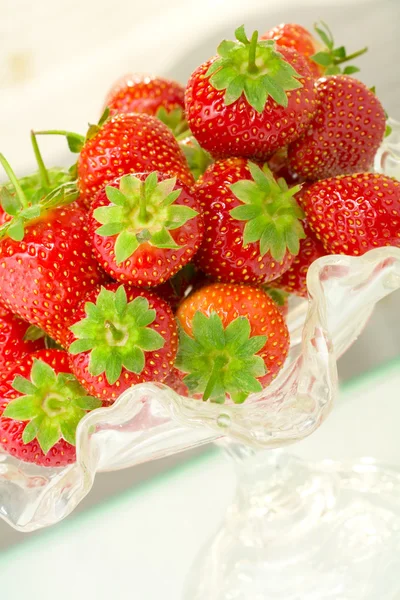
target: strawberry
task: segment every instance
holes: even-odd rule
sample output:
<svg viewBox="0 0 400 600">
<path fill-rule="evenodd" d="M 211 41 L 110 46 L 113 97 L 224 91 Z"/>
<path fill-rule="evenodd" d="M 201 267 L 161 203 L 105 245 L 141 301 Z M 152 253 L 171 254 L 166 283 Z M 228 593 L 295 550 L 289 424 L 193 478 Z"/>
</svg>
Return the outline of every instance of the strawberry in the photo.
<svg viewBox="0 0 400 600">
<path fill-rule="evenodd" d="M 199 203 L 187 186 L 175 178 L 154 172 L 149 174 L 126 175 L 115 180 L 99 192 L 92 205 L 89 220 L 95 255 L 101 265 L 114 279 L 142 287 L 147 287 L 159 285 L 172 276 L 188 263 L 199 248 L 203 235 L 204 226 Z"/>
<path fill-rule="evenodd" d="M 120 114 L 110 117 L 106 109 L 98 124 L 90 126 L 86 137 L 70 132 L 58 130 L 41 131 L 36 134 L 61 134 L 66 137 L 70 149 L 75 152 L 79 152 L 77 167 L 78 188 L 80 193 L 80 200 L 89 208 L 97 192 L 116 178 L 129 173 L 150 172 L 155 171 L 177 177 L 184 183 L 190 187 L 194 181 L 182 152 L 170 129 L 157 118 L 146 114 Z"/>
<path fill-rule="evenodd" d="M 372 166 L 375 155 L 384 137 L 386 125 L 385 111 L 375 94 L 359 81 L 346 75 L 338 75 L 319 79 L 316 84 L 318 95 L 318 108 L 309 130 L 303 137 L 293 142 L 288 149 L 289 162 L 294 171 L 308 180 L 314 180 L 369 170 Z"/>
<path fill-rule="evenodd" d="M 223 403 L 227 397 L 237 404 L 245 401 L 249 394 L 259 392 L 274 379 L 281 368 L 287 355 L 289 346 L 289 334 L 283 318 L 276 305 L 263 290 L 245 285 L 221 284 L 211 284 L 191 294 L 180 306 L 176 314 L 180 328 L 180 345 L 176 365 L 179 370 L 187 374 L 183 381 L 187 386 L 191 394 L 202 394 L 204 400 Z"/>
<path fill-rule="evenodd" d="M 315 25 L 314 28 L 321 41 L 317 40 L 309 31 L 300 25 L 295 23 L 284 23 L 277 26 L 262 35 L 261 40 L 275 40 L 279 47 L 286 47 L 294 49 L 305 57 L 310 70 L 315 78 L 330 74 L 337 74 L 341 72 L 341 65 L 360 56 L 366 52 L 367 48 L 357 51 L 348 56 L 343 46 L 335 48 L 334 38 L 329 28 L 325 23 L 321 22 L 319 25 Z M 343 73 L 348 74 L 352 74 L 360 70 L 356 67 L 348 65 L 344 68 Z"/>
<path fill-rule="evenodd" d="M 8 195 L 5 207 L 12 218 L 0 228 L 0 300 L 8 310 L 42 329 L 58 342 L 64 346 L 66 329 L 72 314 L 74 305 L 85 292 L 104 281 L 105 277 L 92 253 L 91 244 L 89 240 L 86 214 L 74 204 L 67 206 L 57 205 L 72 200 L 75 196 L 68 197 L 68 191 L 62 194 L 63 188 L 50 194 L 37 204 L 32 204 L 28 200 L 4 157 L 0 154 L 0 161 L 11 179 L 16 191 L 16 196 Z"/>
<path fill-rule="evenodd" d="M 71 355 L 71 367 L 78 380 L 92 395 L 111 402 L 132 385 L 147 381 L 163 381 L 172 369 L 177 350 L 178 341 L 176 324 L 171 310 L 167 303 L 155 294 L 143 289 L 116 284 L 110 284 L 105 287 L 93 290 L 84 299 L 77 308 L 71 329 L 69 351 Z"/>
<path fill-rule="evenodd" d="M 287 147 L 280 149 L 276 152 L 273 155 L 268 161 L 268 165 L 276 179 L 283 177 L 290 188 L 291 186 L 297 185 L 304 182 L 304 178 L 299 176 L 291 167 L 288 162 Z"/>
<path fill-rule="evenodd" d="M 317 259 L 327 254 L 322 244 L 315 238 L 306 221 L 303 221 L 303 227 L 307 237 L 300 241 L 300 249 L 298 254 L 289 268 L 282 276 L 275 280 L 270 284 L 277 292 L 282 290 L 303 297 L 307 297 L 308 293 L 306 279 L 309 266 Z"/>
<path fill-rule="evenodd" d="M 340 176 L 316 182 L 305 190 L 300 200 L 306 214 L 308 223 L 314 234 L 322 243 L 327 253 L 354 255 L 361 255 L 375 247 L 388 246 L 400 246 L 400 182 L 381 174 L 361 173 L 345 176 Z"/>
<path fill-rule="evenodd" d="M 187 128 L 184 116 L 184 86 L 174 81 L 149 75 L 136 74 L 123 75 L 113 86 L 106 96 L 105 107 L 109 108 L 111 114 L 122 113 L 143 113 L 157 117 L 172 129 L 177 136 Z"/>
<path fill-rule="evenodd" d="M 44 347 L 44 334 L 36 328 L 31 328 L 28 323 L 0 307 L 0 375 L 11 365 L 28 353 L 32 353 Z"/>
<path fill-rule="evenodd" d="M 306 129 L 315 112 L 315 94 L 312 76 L 304 57 L 292 49 L 282 48 L 277 49 L 273 40 L 259 41 L 256 31 L 249 41 L 242 26 L 235 31 L 237 41 L 223 41 L 218 48 L 218 55 L 200 66 L 190 77 L 185 94 L 186 113 L 190 129 L 201 146 L 217 158 L 239 156 L 265 160 L 277 149 L 286 145 L 300 136 Z"/>
<path fill-rule="evenodd" d="M 87 412 L 102 405 L 100 401 L 88 396 L 72 374 L 69 366 L 67 353 L 59 350 L 42 350 L 30 355 L 26 355 L 9 369 L 0 381 L 0 448 L 20 460 L 47 467 L 58 467 L 73 463 L 76 457 L 75 448 L 75 439 L 77 425 Z"/>
<path fill-rule="evenodd" d="M 233 158 L 217 162 L 209 168 L 196 184 L 195 189 L 199 197 L 204 214 L 205 232 L 203 243 L 196 257 L 197 263 L 205 273 L 219 280 L 230 282 L 265 283 L 277 278 L 289 268 L 299 250 L 299 241 L 304 235 L 300 220 L 303 214 L 294 197 L 299 190 L 299 185 L 289 190 L 283 179 L 275 180 L 267 165 L 262 168 L 241 158 Z"/>
</svg>

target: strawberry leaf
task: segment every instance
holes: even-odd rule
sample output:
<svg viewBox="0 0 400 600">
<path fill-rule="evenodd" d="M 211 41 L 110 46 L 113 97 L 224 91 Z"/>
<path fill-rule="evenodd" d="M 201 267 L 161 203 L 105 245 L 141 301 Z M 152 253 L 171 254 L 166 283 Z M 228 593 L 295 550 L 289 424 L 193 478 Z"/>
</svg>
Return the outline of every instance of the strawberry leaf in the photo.
<svg viewBox="0 0 400 600">
<path fill-rule="evenodd" d="M 250 41 L 248 38 L 242 25 L 235 32 L 236 42 L 224 40 L 218 47 L 218 56 L 211 64 L 206 74 L 212 86 L 219 91 L 225 90 L 224 103 L 228 106 L 239 100 L 243 93 L 249 105 L 259 113 L 263 112 L 269 97 L 282 106 L 287 106 L 288 102 L 287 91 L 302 87 L 300 80 L 301 77 L 276 49 L 274 40 L 258 42 L 258 33 L 254 32 Z"/>
<path fill-rule="evenodd" d="M 156 311 L 150 308 L 147 298 L 139 296 L 132 301 L 128 302 L 124 286 L 119 286 L 115 292 L 104 288 L 99 293 L 95 304 L 86 302 L 85 309 L 86 317 L 70 327 L 77 339 L 70 345 L 69 352 L 74 355 L 89 351 L 89 373 L 95 377 L 105 372 L 108 383 L 112 385 L 117 382 L 121 375 L 123 367 L 129 371 L 139 374 L 144 370 L 146 360 L 145 353 L 161 349 L 165 344 L 164 337 L 149 326 L 156 320 Z"/>
<path fill-rule="evenodd" d="M 223 403 L 228 395 L 236 402 L 241 403 L 252 393 L 261 391 L 262 387 L 258 379 L 267 372 L 263 358 L 257 355 L 265 346 L 267 340 L 267 336 L 251 336 L 250 323 L 246 317 L 238 317 L 225 328 L 218 313 L 213 312 L 208 316 L 199 311 L 194 314 L 192 325 L 193 336 L 189 336 L 181 327 L 180 332 L 180 343 L 176 366 L 186 374 L 184 381 L 191 393 L 203 393 L 203 399 L 218 403 Z"/>
<path fill-rule="evenodd" d="M 299 251 L 299 240 L 305 237 L 304 231 L 301 223 L 304 214 L 296 201 L 295 196 L 300 190 L 299 185 L 289 189 L 284 179 L 275 180 L 267 164 L 261 169 L 256 165 L 250 162 L 249 169 L 253 180 L 240 180 L 230 186 L 231 191 L 242 204 L 231 209 L 229 214 L 234 219 L 246 222 L 243 232 L 243 245 L 259 242 L 259 252 L 262 257 L 269 251 L 274 260 L 281 262 L 288 250 L 292 254 L 297 255 Z"/>
</svg>

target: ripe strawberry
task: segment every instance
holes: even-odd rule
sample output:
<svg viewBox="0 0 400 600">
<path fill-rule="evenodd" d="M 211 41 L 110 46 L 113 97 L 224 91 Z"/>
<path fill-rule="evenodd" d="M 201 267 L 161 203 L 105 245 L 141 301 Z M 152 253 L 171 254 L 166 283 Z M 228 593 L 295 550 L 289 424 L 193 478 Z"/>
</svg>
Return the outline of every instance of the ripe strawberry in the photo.
<svg viewBox="0 0 400 600">
<path fill-rule="evenodd" d="M 109 108 L 111 114 L 122 113 L 143 113 L 158 117 L 178 135 L 188 128 L 184 116 L 184 87 L 177 82 L 159 77 L 135 73 L 123 76 L 113 85 L 106 98 L 105 107 Z"/>
<path fill-rule="evenodd" d="M 205 273 L 219 280 L 232 282 L 265 283 L 277 278 L 289 268 L 299 250 L 299 241 L 304 235 L 300 220 L 303 214 L 294 197 L 299 190 L 299 185 L 289 190 L 283 179 L 276 181 L 266 165 L 261 169 L 256 165 L 240 158 L 233 158 L 217 162 L 208 169 L 195 186 L 204 213 L 205 229 L 203 243 L 196 257 L 196 261 Z"/>
<path fill-rule="evenodd" d="M 0 376 L 7 368 L 25 355 L 44 348 L 44 334 L 35 328 L 33 329 L 26 322 L 4 309 L 0 308 Z"/>
<path fill-rule="evenodd" d="M 376 247 L 387 246 L 400 246 L 400 182 L 381 174 L 367 173 L 361 173 L 352 175 L 335 177 L 314 183 L 303 193 L 300 200 L 306 214 L 309 225 L 317 239 L 321 241 L 325 249 L 329 253 L 353 255 L 360 255 Z"/>
<path fill-rule="evenodd" d="M 198 200 L 183 183 L 160 173 L 153 172 L 124 176 L 115 180 L 99 192 L 92 205 L 89 220 L 95 255 L 101 265 L 114 279 L 142 287 L 151 287 L 162 283 L 176 273 L 190 260 L 199 248 L 203 235 L 204 226 Z"/>
<path fill-rule="evenodd" d="M 55 350 L 43 350 L 30 355 L 26 355 L 9 369 L 0 381 L 0 447 L 8 453 L 23 461 L 47 467 L 58 467 L 73 463 L 76 457 L 75 450 L 75 437 L 77 425 L 87 412 L 102 405 L 99 400 L 89 397 L 71 373 L 66 352 Z"/>
<path fill-rule="evenodd" d="M 366 52 L 367 48 L 360 50 L 349 55 L 346 54 L 346 50 L 343 46 L 336 48 L 333 36 L 329 28 L 325 23 L 321 22 L 319 25 L 315 25 L 314 28 L 321 41 L 317 40 L 310 32 L 299 24 L 285 23 L 279 25 L 266 32 L 260 39 L 265 40 L 271 39 L 275 40 L 278 46 L 292 48 L 304 56 L 311 71 L 316 79 L 324 75 L 341 73 L 341 65 L 360 56 Z M 360 70 L 356 67 L 349 65 L 343 68 L 343 73 L 348 74 L 352 74 Z"/>
<path fill-rule="evenodd" d="M 66 136 L 70 150 L 79 153 L 77 168 L 78 187 L 80 194 L 80 200 L 89 208 L 97 192 L 116 178 L 129 173 L 150 172 L 155 171 L 177 177 L 184 183 L 190 187 L 194 182 L 185 158 L 177 142 L 168 127 L 155 117 L 145 114 L 134 113 L 128 114 L 120 114 L 110 117 L 106 109 L 98 124 L 90 126 L 86 137 L 70 132 L 55 130 L 41 131 L 36 134 L 61 134 Z"/>
<path fill-rule="evenodd" d="M 67 206 L 58 206 L 58 202 L 69 201 L 67 196 L 62 197 L 59 190 L 45 198 L 37 204 L 30 204 L 4 157 L 0 156 L 0 161 L 11 178 L 17 192 L 15 196 L 8 196 L 6 208 L 12 219 L 0 228 L 0 300 L 7 309 L 32 324 L 37 325 L 63 346 L 65 342 L 65 333 L 75 304 L 82 294 L 104 281 L 105 277 L 93 255 L 89 239 L 85 213 L 74 204 Z"/>
<path fill-rule="evenodd" d="M 282 276 L 270 283 L 273 288 L 279 288 L 274 291 L 286 290 L 284 291 L 306 298 L 308 294 L 306 282 L 307 273 L 310 265 L 317 259 L 327 254 L 322 244 L 316 240 L 306 221 L 303 221 L 303 227 L 307 237 L 300 241 L 300 249 L 298 254 L 289 268 Z"/>
<path fill-rule="evenodd" d="M 271 156 L 275 150 L 286 145 L 300 136 L 306 129 L 315 112 L 315 94 L 312 76 L 304 57 L 293 50 L 285 48 L 276 49 L 274 41 L 258 41 L 256 31 L 249 42 L 242 26 L 235 33 L 237 42 L 223 41 L 218 48 L 218 55 L 200 66 L 190 77 L 185 96 L 186 114 L 191 131 L 201 146 L 215 157 L 241 156 L 264 160 Z"/>
<path fill-rule="evenodd" d="M 316 84 L 318 95 L 318 108 L 309 130 L 304 136 L 291 144 L 288 149 L 289 162 L 295 172 L 307 179 L 314 180 L 369 170 L 372 166 L 375 155 L 384 137 L 386 125 L 385 111 L 375 94 L 359 81 L 346 75 L 338 75 L 320 79 Z"/>
<path fill-rule="evenodd" d="M 181 304 L 177 312 L 177 319 L 181 327 L 180 336 L 180 345 L 176 365 L 179 370 L 188 374 L 183 380 L 191 394 L 203 394 L 203 399 L 223 403 L 228 395 L 235 403 L 241 403 L 252 393 L 261 392 L 262 388 L 273 380 L 281 368 L 287 355 L 289 346 L 289 334 L 283 318 L 276 305 L 266 293 L 260 289 L 243 285 L 221 284 L 212 284 L 196 291 Z"/>
<path fill-rule="evenodd" d="M 94 396 L 112 402 L 124 391 L 133 385 L 147 381 L 163 381 L 173 367 L 178 345 L 177 328 L 172 312 L 167 303 L 155 294 L 143 289 L 116 284 L 110 284 L 103 288 L 98 288 L 89 293 L 77 308 L 71 330 L 69 351 L 71 355 L 71 367 L 78 380 Z"/>
</svg>

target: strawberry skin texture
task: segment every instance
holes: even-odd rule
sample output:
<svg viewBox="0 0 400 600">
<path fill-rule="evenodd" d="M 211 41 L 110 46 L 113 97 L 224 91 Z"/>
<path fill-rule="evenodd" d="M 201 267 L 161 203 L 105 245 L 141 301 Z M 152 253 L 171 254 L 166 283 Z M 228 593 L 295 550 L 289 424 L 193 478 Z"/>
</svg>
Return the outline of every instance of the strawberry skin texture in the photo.
<svg viewBox="0 0 400 600">
<path fill-rule="evenodd" d="M 33 359 L 37 358 L 50 365 L 56 373 L 71 373 L 68 360 L 68 356 L 66 352 L 55 350 L 42 350 L 31 355 L 27 355 L 21 360 L 14 364 L 0 380 L 0 447 L 9 454 L 23 461 L 34 463 L 40 466 L 51 467 L 59 467 L 74 463 L 76 459 L 76 448 L 61 438 L 45 456 L 36 439 L 26 444 L 22 440 L 22 434 L 27 424 L 23 421 L 17 421 L 1 416 L 10 401 L 22 395 L 11 386 L 17 374 L 28 378 L 33 364 Z"/>
<path fill-rule="evenodd" d="M 211 84 L 206 74 L 215 58 L 201 65 L 191 76 L 186 89 L 185 98 L 186 114 L 190 129 L 201 146 L 216 158 L 236 156 L 265 160 L 272 155 L 275 150 L 288 144 L 297 138 L 305 131 L 315 112 L 315 93 L 312 76 L 304 58 L 294 50 L 280 47 L 280 52 L 285 59 L 301 76 L 302 88 L 287 92 L 288 104 L 286 108 L 279 105 L 269 96 L 263 112 L 259 113 L 251 107 L 243 95 L 233 104 L 226 106 L 224 102 L 224 90 L 218 91 Z"/>
<path fill-rule="evenodd" d="M 283 365 L 289 349 L 289 333 L 283 317 L 276 304 L 263 290 L 251 286 L 217 283 L 202 288 L 190 295 L 180 306 L 176 315 L 178 321 L 188 335 L 193 336 L 192 324 L 195 313 L 199 311 L 208 316 L 215 311 L 221 319 L 224 327 L 228 326 L 232 321 L 241 316 L 245 317 L 249 320 L 252 336 L 262 335 L 267 336 L 267 342 L 257 354 L 262 357 L 267 369 L 267 373 L 259 379 L 263 386 L 268 385 L 276 376 Z"/>
<path fill-rule="evenodd" d="M 43 339 L 39 339 L 34 341 L 25 341 L 24 337 L 30 325 L 18 317 L 0 307 L 0 373 L 22 358 L 26 354 L 35 352 L 45 347 Z"/>
<path fill-rule="evenodd" d="M 273 288 L 281 289 L 287 292 L 306 298 L 308 294 L 306 282 L 307 273 L 310 266 L 314 261 L 327 254 L 322 244 L 317 240 L 307 224 L 307 222 L 303 220 L 303 227 L 307 237 L 304 239 L 300 240 L 300 251 L 289 268 L 282 276 L 270 283 Z"/>
<path fill-rule="evenodd" d="M 145 242 L 126 260 L 121 265 L 117 264 L 114 250 L 116 236 L 108 237 L 103 237 L 95 233 L 99 225 L 93 215 L 94 210 L 102 206 L 111 205 L 104 189 L 99 192 L 92 205 L 89 220 L 95 256 L 105 271 L 114 279 L 123 283 L 127 282 L 140 287 L 151 287 L 161 284 L 177 273 L 184 265 L 188 263 L 200 247 L 204 231 L 204 224 L 199 201 L 186 185 L 177 180 L 175 188 L 182 190 L 175 204 L 189 207 L 198 212 L 197 216 L 188 221 L 182 226 L 170 232 L 173 239 L 181 248 L 177 249 L 159 248 Z M 108 185 L 118 188 L 119 178 Z M 136 174 L 138 178 L 142 180 L 146 179 L 146 174 Z M 167 179 L 167 175 L 160 175 L 159 181 Z"/>
<path fill-rule="evenodd" d="M 205 232 L 202 245 L 196 256 L 196 261 L 200 268 L 208 275 L 222 281 L 234 283 L 264 283 L 277 278 L 289 268 L 295 258 L 287 250 L 282 261 L 278 262 L 274 260 L 269 251 L 261 258 L 258 242 L 248 244 L 243 246 L 244 223 L 230 216 L 229 211 L 241 204 L 228 187 L 238 181 L 251 178 L 246 159 L 239 158 L 231 158 L 219 161 L 210 166 L 194 187 L 200 201 L 203 212 L 205 224 Z"/>
<path fill-rule="evenodd" d="M 24 239 L 19 243 L 6 236 L 0 242 L 0 299 L 7 309 L 18 315 L 30 324 L 37 325 L 63 346 L 66 341 L 65 336 L 75 305 L 85 293 L 95 286 L 105 281 L 105 276 L 94 257 L 89 239 L 86 213 L 74 204 L 69 206 L 54 209 L 35 222 L 26 227 Z"/>
<path fill-rule="evenodd" d="M 165 346 L 157 351 L 146 352 L 144 368 L 140 375 L 123 368 L 120 378 L 113 384 L 109 384 L 104 373 L 98 376 L 91 375 L 88 370 L 90 353 L 86 351 L 76 355 L 70 355 L 70 362 L 72 371 L 80 383 L 91 395 L 109 403 L 113 402 L 128 388 L 139 383 L 150 381 L 164 381 L 173 367 L 178 345 L 177 326 L 171 309 L 167 303 L 155 294 L 149 291 L 134 287 L 125 286 L 128 303 L 140 296 L 148 300 L 150 308 L 156 310 L 156 319 L 149 327 L 162 335 L 165 340 Z M 74 316 L 74 324 L 85 317 L 85 302 L 95 302 L 100 290 L 98 288 L 91 291 L 78 306 Z M 119 288 L 120 284 L 108 284 L 105 289 L 115 292 Z M 74 334 L 70 331 L 69 346 L 75 339 Z"/>
<path fill-rule="evenodd" d="M 179 107 L 184 109 L 184 87 L 179 83 L 159 77 L 154 77 L 149 75 L 133 74 L 127 74 L 118 80 L 113 86 L 106 97 L 105 106 L 109 108 L 112 113 L 133 113 L 131 112 L 143 113 L 155 116 L 159 108 L 163 107 L 169 112 Z"/>
<path fill-rule="evenodd" d="M 362 83 L 352 77 L 344 75 L 323 77 L 315 83 L 318 94 L 318 108 L 309 130 L 304 136 L 291 144 L 288 149 L 289 162 L 294 171 L 308 180 L 317 180 L 344 174 L 348 174 L 370 170 L 376 153 L 384 137 L 386 122 L 385 111 L 375 94 Z"/>
<path fill-rule="evenodd" d="M 86 141 L 80 153 L 77 164 L 78 182 L 81 200 L 89 207 L 97 192 L 117 177 L 130 173 L 158 171 L 172 176 L 176 176 L 184 183 L 190 187 L 195 182 L 190 172 L 185 158 L 170 129 L 155 117 L 144 114 L 118 114 L 107 120 L 95 136 Z"/>
<path fill-rule="evenodd" d="M 261 40 L 275 40 L 278 46 L 290 48 L 295 50 L 306 58 L 308 66 L 312 74 L 316 78 L 323 76 L 323 67 L 311 60 L 311 56 L 317 52 L 323 49 L 322 44 L 306 29 L 299 24 L 291 23 L 283 23 L 271 29 L 261 36 Z"/>
<path fill-rule="evenodd" d="M 316 238 L 321 241 L 327 253 L 354 255 L 361 255 L 374 248 L 385 246 L 400 246 L 400 182 L 380 174 L 362 173 L 328 179 L 314 183 L 301 195 L 300 202 L 306 214 L 308 223 Z"/>
</svg>

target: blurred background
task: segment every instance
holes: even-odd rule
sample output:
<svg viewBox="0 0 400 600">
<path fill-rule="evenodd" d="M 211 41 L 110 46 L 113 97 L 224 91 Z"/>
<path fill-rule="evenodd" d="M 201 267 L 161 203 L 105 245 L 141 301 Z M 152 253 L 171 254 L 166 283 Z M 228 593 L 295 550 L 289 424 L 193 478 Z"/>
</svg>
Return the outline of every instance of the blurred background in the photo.
<svg viewBox="0 0 400 600">
<path fill-rule="evenodd" d="M 135 71 L 155 73 L 185 82 L 192 71 L 204 60 L 212 55 L 221 39 L 232 37 L 235 28 L 244 22 L 248 31 L 255 29 L 262 31 L 282 22 L 297 22 L 309 28 L 321 18 L 330 25 L 338 45 L 345 45 L 349 53 L 367 45 L 370 52 L 357 60 L 362 72 L 358 76 L 369 86 L 374 86 L 388 113 L 400 121 L 400 45 L 397 40 L 400 21 L 400 1 L 396 0 L 290 0 L 171 0 L 164 2 L 157 0 L 115 0 L 111 3 L 100 0 L 0 0 L 0 149 L 19 174 L 25 174 L 35 167 L 29 141 L 29 129 L 64 129 L 84 133 L 88 122 L 97 122 L 107 89 L 122 74 Z M 399 294 L 393 294 L 377 308 L 368 326 L 354 346 L 340 361 L 340 379 L 345 381 L 366 372 L 400 354 Z M 99 475 L 94 490 L 77 510 L 83 511 L 120 492 L 156 475 L 187 459 L 186 454 L 119 473 Z M 42 142 L 46 165 L 71 164 L 74 159 L 68 152 L 64 140 L 53 137 Z M 25 539 L 0 521 L 0 566 L 1 551 Z"/>
</svg>

